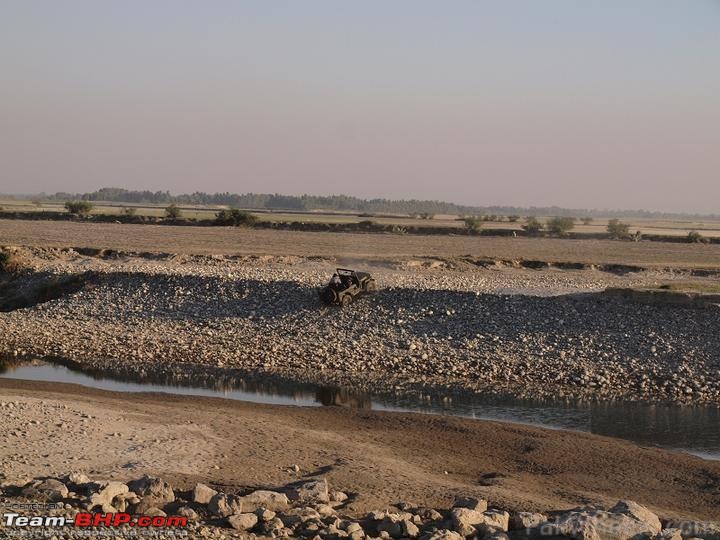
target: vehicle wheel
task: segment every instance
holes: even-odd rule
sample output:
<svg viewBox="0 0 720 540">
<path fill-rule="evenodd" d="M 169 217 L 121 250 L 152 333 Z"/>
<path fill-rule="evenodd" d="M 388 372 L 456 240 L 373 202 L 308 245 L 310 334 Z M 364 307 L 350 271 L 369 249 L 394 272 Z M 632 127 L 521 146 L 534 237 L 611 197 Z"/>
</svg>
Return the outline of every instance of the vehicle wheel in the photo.
<svg viewBox="0 0 720 540">
<path fill-rule="evenodd" d="M 367 292 L 376 292 L 377 290 L 377 285 L 375 280 L 371 279 L 366 284 L 365 288 Z"/>
<path fill-rule="evenodd" d="M 352 302 L 353 298 L 350 294 L 346 294 L 340 298 L 340 305 L 341 307 L 345 307 L 349 306 Z"/>
</svg>

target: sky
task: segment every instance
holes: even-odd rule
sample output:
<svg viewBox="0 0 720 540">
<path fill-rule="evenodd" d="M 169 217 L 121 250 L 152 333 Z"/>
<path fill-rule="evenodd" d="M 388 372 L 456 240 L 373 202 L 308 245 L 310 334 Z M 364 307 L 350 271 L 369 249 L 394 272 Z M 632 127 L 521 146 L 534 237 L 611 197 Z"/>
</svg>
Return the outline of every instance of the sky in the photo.
<svg viewBox="0 0 720 540">
<path fill-rule="evenodd" d="M 501 205 L 634 209 L 708 213 L 720 213 L 720 0 L 212 0 L 0 0 L 0 193 L 90 191 L 106 186 L 181 192 L 206 191 L 348 194 L 363 197 L 438 199 L 472 205 Z"/>
</svg>

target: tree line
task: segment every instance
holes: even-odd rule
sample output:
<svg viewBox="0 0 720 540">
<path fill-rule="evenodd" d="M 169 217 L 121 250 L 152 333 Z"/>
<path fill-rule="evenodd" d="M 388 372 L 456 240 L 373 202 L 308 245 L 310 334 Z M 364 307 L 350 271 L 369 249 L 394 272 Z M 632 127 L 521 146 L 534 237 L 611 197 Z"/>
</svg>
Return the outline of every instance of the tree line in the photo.
<svg viewBox="0 0 720 540">
<path fill-rule="evenodd" d="M 39 199 L 56 201 L 83 200 L 93 202 L 114 202 L 134 204 L 176 205 L 222 205 L 236 208 L 299 211 L 328 210 L 375 214 L 405 214 L 430 215 L 435 214 L 474 215 L 537 215 L 567 217 L 580 215 L 592 217 L 628 217 L 669 218 L 688 217 L 688 214 L 667 213 L 642 210 L 571 209 L 554 206 L 539 207 L 495 206 L 472 206 L 434 200 L 397 200 L 380 198 L 366 199 L 345 195 L 332 195 L 326 196 L 247 193 L 241 194 L 226 192 L 212 193 L 198 192 L 174 195 L 167 191 L 131 190 L 109 187 L 86 193 L 59 192 L 49 195 L 45 193 L 31 196 Z"/>
</svg>

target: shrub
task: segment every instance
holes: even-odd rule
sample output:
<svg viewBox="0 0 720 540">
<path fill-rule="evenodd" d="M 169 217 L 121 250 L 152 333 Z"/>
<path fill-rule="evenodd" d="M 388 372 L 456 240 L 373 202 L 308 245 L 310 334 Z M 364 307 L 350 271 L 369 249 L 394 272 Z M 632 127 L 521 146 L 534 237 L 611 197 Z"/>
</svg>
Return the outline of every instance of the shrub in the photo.
<svg viewBox="0 0 720 540">
<path fill-rule="evenodd" d="M 134 207 L 122 207 L 121 210 L 121 214 L 126 216 L 131 217 L 135 216 L 137 213 L 137 209 Z"/>
<path fill-rule="evenodd" d="M 482 218 L 474 216 L 464 217 L 465 228 L 469 231 L 475 233 L 479 232 L 482 227 L 483 222 Z"/>
<path fill-rule="evenodd" d="M 519 215 L 511 215 L 509 216 L 508 217 L 508 221 L 513 223 L 519 221 L 520 217 Z"/>
<path fill-rule="evenodd" d="M 592 223 L 593 222 L 593 218 L 588 216 L 581 218 L 581 222 L 585 225 L 588 225 Z"/>
<path fill-rule="evenodd" d="M 93 205 L 89 201 L 79 200 L 77 201 L 67 201 L 64 206 L 67 211 L 72 214 L 80 216 L 85 216 L 89 215 L 93 208 Z"/>
<path fill-rule="evenodd" d="M 254 214 L 235 208 L 231 208 L 229 209 L 224 209 L 216 214 L 215 222 L 219 225 L 242 226 L 252 226 L 257 222 L 257 218 Z"/>
<path fill-rule="evenodd" d="M 0 272 L 12 273 L 16 273 L 20 271 L 23 267 L 23 265 L 19 258 L 14 254 L 4 250 L 0 250 Z"/>
<path fill-rule="evenodd" d="M 559 235 L 564 235 L 575 227 L 575 218 L 569 217 L 553 217 L 546 222 L 546 227 L 551 233 Z"/>
<path fill-rule="evenodd" d="M 181 210 L 176 204 L 172 203 L 164 209 L 166 218 L 176 220 L 174 219 L 179 219 L 182 215 Z"/>
<path fill-rule="evenodd" d="M 534 216 L 528 216 L 526 219 L 526 223 L 522 227 L 522 229 L 529 234 L 532 235 L 538 234 L 544 227 L 542 223 Z"/>
<path fill-rule="evenodd" d="M 615 218 L 608 221 L 607 230 L 610 237 L 614 239 L 621 239 L 629 237 L 629 231 L 630 225 L 622 222 L 619 219 Z"/>
<path fill-rule="evenodd" d="M 373 228 L 377 226 L 377 222 L 372 220 L 362 220 L 357 223 L 358 227 L 369 228 Z"/>
<path fill-rule="evenodd" d="M 700 232 L 693 230 L 688 233 L 687 238 L 687 242 L 692 243 L 707 243 L 709 240 L 700 233 Z"/>
<path fill-rule="evenodd" d="M 426 220 L 430 220 L 434 219 L 435 215 L 433 213 L 429 213 L 425 212 L 424 213 L 420 213 L 419 216 L 422 219 Z"/>
</svg>

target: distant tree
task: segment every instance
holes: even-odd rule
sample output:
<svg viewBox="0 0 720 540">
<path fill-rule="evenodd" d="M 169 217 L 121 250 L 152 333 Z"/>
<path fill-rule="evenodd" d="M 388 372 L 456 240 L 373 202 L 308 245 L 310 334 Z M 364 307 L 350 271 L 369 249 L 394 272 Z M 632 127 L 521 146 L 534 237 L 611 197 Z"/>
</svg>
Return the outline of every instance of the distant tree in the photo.
<svg viewBox="0 0 720 540">
<path fill-rule="evenodd" d="M 589 225 L 593 222 L 593 218 L 588 216 L 581 218 L 581 223 L 582 221 L 583 225 Z"/>
<path fill-rule="evenodd" d="M 508 216 L 508 221 L 513 223 L 518 221 L 520 218 L 520 216 L 518 215 L 513 214 Z"/>
<path fill-rule="evenodd" d="M 223 209 L 216 214 L 215 222 L 219 225 L 240 226 L 251 226 L 257 222 L 257 218 L 254 214 L 235 208 L 231 208 L 229 209 Z"/>
<path fill-rule="evenodd" d="M 622 222 L 619 219 L 615 218 L 608 221 L 607 230 L 610 237 L 614 239 L 623 239 L 629 237 L 629 231 L 630 225 Z"/>
<path fill-rule="evenodd" d="M 181 209 L 174 203 L 172 203 L 164 209 L 166 218 L 176 220 L 174 219 L 179 219 L 182 215 Z"/>
<path fill-rule="evenodd" d="M 134 207 L 122 207 L 121 210 L 121 214 L 126 216 L 131 217 L 135 216 L 137 213 L 137 209 Z"/>
<path fill-rule="evenodd" d="M 483 224 L 483 220 L 479 217 L 473 216 L 469 216 L 464 218 L 464 224 L 466 229 L 471 232 L 476 233 L 480 231 Z"/>
<path fill-rule="evenodd" d="M 553 217 L 546 222 L 546 227 L 551 233 L 559 235 L 564 235 L 575 227 L 575 218 L 569 217 Z"/>
<path fill-rule="evenodd" d="M 528 216 L 525 223 L 521 228 L 529 234 L 532 235 L 538 234 L 545 226 L 534 216 Z"/>
<path fill-rule="evenodd" d="M 686 238 L 687 238 L 687 242 L 692 243 L 707 243 L 708 239 L 701 234 L 700 232 L 694 230 L 689 232 Z"/>
<path fill-rule="evenodd" d="M 419 217 L 424 220 L 433 220 L 436 214 L 427 212 L 423 212 L 419 214 Z"/>
<path fill-rule="evenodd" d="M 81 200 L 77 200 L 75 201 L 66 201 L 64 205 L 65 209 L 70 213 L 74 215 L 81 216 L 85 216 L 89 215 L 93 208 L 93 205 L 89 201 Z"/>
</svg>

